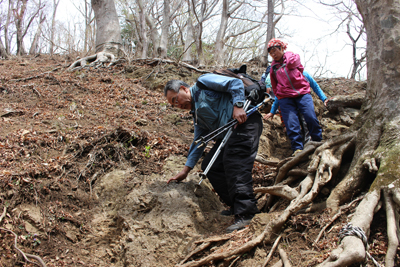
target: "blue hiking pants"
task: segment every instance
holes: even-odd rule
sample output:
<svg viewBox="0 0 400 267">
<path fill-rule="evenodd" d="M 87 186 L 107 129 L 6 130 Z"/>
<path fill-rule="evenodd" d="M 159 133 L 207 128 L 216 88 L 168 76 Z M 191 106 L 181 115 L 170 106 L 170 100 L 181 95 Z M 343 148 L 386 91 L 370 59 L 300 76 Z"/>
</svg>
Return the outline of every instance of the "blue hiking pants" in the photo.
<svg viewBox="0 0 400 267">
<path fill-rule="evenodd" d="M 298 113 L 299 112 L 303 115 L 308 127 L 309 133 L 313 141 L 322 141 L 322 129 L 315 113 L 312 97 L 309 93 L 295 98 L 285 98 L 279 99 L 280 106 L 282 118 L 286 126 L 288 136 L 291 142 L 291 147 L 294 152 L 299 149 L 303 149 L 302 133 Z"/>
</svg>

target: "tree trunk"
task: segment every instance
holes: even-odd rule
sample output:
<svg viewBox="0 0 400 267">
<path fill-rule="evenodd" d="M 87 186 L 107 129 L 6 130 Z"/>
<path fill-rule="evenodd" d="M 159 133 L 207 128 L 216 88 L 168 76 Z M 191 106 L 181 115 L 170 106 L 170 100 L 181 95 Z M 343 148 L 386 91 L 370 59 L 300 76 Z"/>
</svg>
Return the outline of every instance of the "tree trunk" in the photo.
<svg viewBox="0 0 400 267">
<path fill-rule="evenodd" d="M 124 53 L 122 43 L 121 32 L 118 18 L 114 2 L 113 0 L 91 0 L 92 6 L 94 11 L 96 24 L 97 25 L 95 47 L 96 45 L 96 54 L 78 60 L 71 64 L 69 68 L 70 71 L 87 67 L 96 67 L 103 66 L 106 62 L 110 62 L 109 66 L 115 63 L 116 57 Z"/>
<path fill-rule="evenodd" d="M 114 55 L 118 55 L 122 48 L 122 43 L 120 27 L 115 5 L 113 0 L 92 0 L 92 7 L 94 11 L 95 15 L 97 28 L 96 33 L 96 53 L 101 51 L 106 52 L 110 52 L 114 54 Z"/>
<path fill-rule="evenodd" d="M 46 18 L 46 17 L 42 12 L 40 16 L 40 21 L 35 35 L 30 48 L 29 53 L 31 55 L 33 55 L 39 52 L 38 47 L 39 43 L 39 39 L 42 32 L 42 27 L 44 22 Z"/>
<path fill-rule="evenodd" d="M 374 182 L 383 185 L 395 178 L 399 178 L 400 168 L 398 157 L 400 150 L 400 131 L 393 132 L 393 123 L 400 120 L 400 94 L 400 77 L 398 67 L 398 63 L 400 59 L 400 46 L 397 42 L 400 23 L 394 18 L 400 15 L 400 9 L 398 1 L 396 5 L 386 0 L 384 1 L 357 1 L 357 5 L 363 17 L 367 33 L 367 56 L 368 82 L 366 96 L 361 115 L 353 126 L 353 130 L 358 130 L 356 150 L 352 165 L 352 170 L 332 193 L 327 202 L 328 206 L 336 209 L 338 202 L 342 203 L 350 198 L 353 193 L 366 181 L 358 178 L 367 175 L 368 171 L 363 165 L 374 159 L 380 166 L 377 175 L 378 180 Z"/>
<path fill-rule="evenodd" d="M 267 33 L 266 40 L 261 59 L 262 66 L 266 67 L 268 64 L 268 47 L 267 45 L 270 39 L 271 40 L 275 35 L 275 30 L 273 21 L 274 13 L 274 0 L 268 0 L 268 17 L 267 21 L 268 21 L 267 29 Z"/>
<path fill-rule="evenodd" d="M 158 55 L 162 58 L 166 58 L 167 56 L 168 38 L 170 22 L 170 1 L 168 0 L 164 0 L 163 10 L 163 14 L 162 29 L 160 40 L 157 50 Z"/>
<path fill-rule="evenodd" d="M 268 0 L 268 19 L 267 32 L 265 45 L 263 51 L 261 58 L 262 65 L 265 67 L 268 65 L 268 48 L 267 46 L 269 41 L 273 38 L 275 38 L 275 29 L 276 25 L 282 17 L 284 13 L 285 9 L 284 2 L 283 0 L 280 0 L 281 4 L 281 12 L 279 16 L 275 16 L 275 5 L 278 0 Z"/>
<path fill-rule="evenodd" d="M 362 27 L 358 33 L 358 36 L 355 38 L 352 36 L 351 31 L 350 25 L 352 21 L 352 16 L 349 16 L 347 26 L 347 34 L 349 37 L 352 43 L 352 52 L 353 64 L 350 77 L 351 79 L 355 79 L 356 75 L 361 64 L 365 59 L 366 55 L 362 55 L 360 59 L 357 59 L 357 43 L 360 37 L 363 35 L 364 31 L 364 27 Z"/>
<path fill-rule="evenodd" d="M 196 12 L 195 5 L 195 1 L 193 0 L 189 0 L 191 3 L 193 12 L 197 20 L 197 24 L 194 28 L 195 32 L 194 34 L 195 36 L 195 40 L 197 55 L 198 63 L 199 67 L 204 65 L 203 53 L 202 38 L 203 28 L 203 24 L 205 17 L 206 4 L 206 0 L 201 0 L 201 6 L 200 11 L 201 9 L 199 16 Z"/>
<path fill-rule="evenodd" d="M 16 40 L 17 50 L 16 54 L 19 55 L 24 55 L 26 54 L 23 42 L 23 36 L 24 38 L 23 31 L 23 22 L 26 9 L 27 1 L 28 0 L 22 0 L 18 2 L 22 4 L 19 8 L 19 4 L 17 4 L 17 9 L 14 10 L 15 23 L 16 29 Z"/>
<path fill-rule="evenodd" d="M 152 19 L 147 13 L 142 0 L 136 0 L 137 3 L 139 7 L 143 13 L 145 17 L 146 21 L 147 24 L 150 29 L 150 38 L 153 45 L 153 47 L 152 56 L 155 57 L 157 56 L 157 52 L 154 48 L 158 46 L 159 40 L 161 38 L 159 38 L 156 26 L 153 20 Z"/>
<path fill-rule="evenodd" d="M 84 53 L 86 54 L 91 48 L 90 42 L 93 30 L 91 25 L 92 23 L 92 14 L 93 10 L 91 6 L 87 0 L 85 0 L 85 14 L 84 12 L 85 20 L 85 27 L 84 46 Z"/>
<path fill-rule="evenodd" d="M 274 9 L 275 1 L 273 0 L 268 0 L 268 20 L 266 45 L 269 41 L 270 40 L 275 37 L 275 33 L 274 14 Z M 268 57 L 268 51 L 265 49 L 266 54 Z"/>
<path fill-rule="evenodd" d="M 8 31 L 12 15 L 12 10 L 14 10 L 14 2 L 13 0 L 9 0 L 8 10 L 7 15 L 6 21 L 4 29 L 4 33 L 5 49 L 5 50 L 8 55 L 12 54 L 10 52 L 10 40 L 8 35 Z"/>
<path fill-rule="evenodd" d="M 331 208 L 333 212 L 337 211 L 340 204 L 348 200 L 366 184 L 368 185 L 373 180 L 366 199 L 373 196 L 374 200 L 371 204 L 359 205 L 352 221 L 353 225 L 359 227 L 368 235 L 371 221 L 365 219 L 372 216 L 379 200 L 383 196 L 387 212 L 389 245 L 386 260 L 386 266 L 393 266 L 395 254 L 398 245 L 398 241 L 392 232 L 400 231 L 391 220 L 393 210 L 398 210 L 400 203 L 397 203 L 397 208 L 391 208 L 392 199 L 399 187 L 398 182 L 400 178 L 400 108 L 400 77 L 398 65 L 400 58 L 400 43 L 398 42 L 400 29 L 400 2 L 388 0 L 374 1 L 356 0 L 357 6 L 362 16 L 367 35 L 367 72 L 368 82 L 365 100 L 360 115 L 351 129 L 357 132 L 355 153 L 348 174 L 335 188 L 327 200 L 327 207 Z M 358 262 L 364 260 L 365 249 L 359 239 L 347 235 L 342 242 L 342 251 L 333 253 L 334 257 L 330 257 L 320 265 L 326 267 L 347 266 L 355 262 L 356 257 Z M 381 194 L 382 189 L 385 193 Z"/>
<path fill-rule="evenodd" d="M 192 5 L 191 5 L 188 0 L 188 16 L 186 32 L 185 45 L 184 50 L 184 54 L 182 60 L 185 62 L 191 63 L 194 61 L 193 60 L 190 47 L 194 41 L 193 35 L 194 27 L 193 29 L 192 17 L 193 13 L 192 12 Z"/>
<path fill-rule="evenodd" d="M 214 55 L 216 63 L 218 66 L 222 66 L 224 62 L 223 54 L 224 52 L 224 37 L 226 32 L 229 16 L 230 16 L 229 11 L 229 0 L 223 0 L 223 4 L 219 29 L 217 35 L 215 44 Z"/>
<path fill-rule="evenodd" d="M 139 32 L 142 40 L 141 44 L 142 42 L 141 58 L 145 59 L 146 58 L 147 58 L 148 49 L 149 43 L 148 45 L 148 40 L 147 36 L 145 18 L 145 14 L 142 12 L 140 12 L 140 24 Z"/>
<path fill-rule="evenodd" d="M 125 19 L 126 22 L 131 25 L 132 31 L 134 34 L 132 42 L 136 39 L 136 43 L 131 45 L 134 46 L 134 58 L 147 58 L 148 45 L 148 41 L 146 29 L 146 25 L 145 16 L 141 8 L 136 4 L 133 9 L 126 1 L 126 9 L 131 11 L 131 14 L 128 14 Z"/>
<path fill-rule="evenodd" d="M 6 60 L 9 56 L 8 53 L 7 53 L 5 48 L 1 39 L 0 40 L 0 58 L 5 58 Z"/>
<path fill-rule="evenodd" d="M 191 9 L 195 18 L 197 23 L 193 26 L 193 34 L 196 47 L 196 54 L 199 66 L 205 66 L 205 60 L 203 54 L 203 44 L 202 40 L 203 32 L 203 28 L 204 22 L 212 17 L 214 12 L 213 11 L 218 4 L 218 0 L 199 0 L 202 2 L 198 4 L 197 0 L 188 0 L 188 4 L 191 4 Z M 200 5 L 200 7 L 197 6 Z"/>
<path fill-rule="evenodd" d="M 17 55 L 24 55 L 26 54 L 23 42 L 23 40 L 27 33 L 30 26 L 34 20 L 39 14 L 40 10 L 44 8 L 44 4 L 43 6 L 40 0 L 37 5 L 37 10 L 34 11 L 31 16 L 26 19 L 27 21 L 24 26 L 25 14 L 28 0 L 19 0 L 17 3 L 16 8 L 13 10 L 14 14 L 16 30 L 17 34 L 16 33 Z"/>
<path fill-rule="evenodd" d="M 61 0 L 53 0 L 53 11 L 51 24 L 50 35 L 50 44 L 49 51 L 52 56 L 54 52 L 54 42 L 55 28 L 55 24 L 56 20 L 55 19 L 58 5 L 60 1 Z"/>
<path fill-rule="evenodd" d="M 137 57 L 145 59 L 147 58 L 148 48 L 148 41 L 146 29 L 146 23 L 145 14 L 142 10 L 141 8 L 137 7 L 137 12 L 138 16 L 135 16 L 135 27 L 136 31 L 135 31 L 137 38 L 137 42 L 136 49 L 135 53 Z"/>
</svg>

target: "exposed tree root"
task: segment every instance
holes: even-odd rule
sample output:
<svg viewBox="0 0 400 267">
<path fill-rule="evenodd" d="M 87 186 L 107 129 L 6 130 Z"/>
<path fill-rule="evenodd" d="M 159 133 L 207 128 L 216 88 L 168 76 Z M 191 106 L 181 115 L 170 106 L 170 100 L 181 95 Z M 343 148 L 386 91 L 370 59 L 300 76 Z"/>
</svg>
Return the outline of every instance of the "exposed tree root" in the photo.
<svg viewBox="0 0 400 267">
<path fill-rule="evenodd" d="M 15 236 L 14 243 L 14 248 L 22 255 L 26 262 L 27 262 L 38 265 L 39 266 L 46 267 L 46 265 L 44 261 L 38 256 L 26 253 L 25 253 L 17 247 L 17 240 L 18 236 L 12 231 L 4 228 L 0 228 L 0 230 L 6 231 L 11 233 Z M 34 262 L 29 260 L 29 258 L 34 259 L 40 263 L 38 263 Z"/>
<path fill-rule="evenodd" d="M 310 172 L 306 170 L 300 169 L 294 169 L 290 170 L 287 174 L 289 176 L 299 176 L 306 177 Z"/>
<path fill-rule="evenodd" d="M 322 263 L 317 266 L 322 267 L 331 267 L 348 266 L 352 264 L 364 261 L 366 257 L 366 250 L 365 246 L 363 242 L 359 237 L 350 235 L 344 237 L 341 243 L 338 248 L 332 251 L 330 256 Z M 375 210 L 380 198 L 380 190 L 368 192 L 356 209 L 356 211 L 351 221 L 351 224 L 356 227 L 360 227 L 368 237 L 370 225 L 372 221 Z"/>
<path fill-rule="evenodd" d="M 304 150 L 299 153 L 294 157 L 292 158 L 288 158 L 280 162 L 277 167 L 279 171 L 275 179 L 274 185 L 276 185 L 282 182 L 291 169 L 301 162 L 311 154 L 318 146 L 322 144 L 321 142 L 317 142 L 309 141 L 304 148 Z M 267 201 L 266 206 L 267 208 L 271 206 L 273 200 L 273 196 L 271 194 L 269 198 Z M 287 196 L 284 198 L 291 199 L 289 198 L 291 197 Z"/>
<path fill-rule="evenodd" d="M 281 259 L 279 261 L 275 263 L 272 267 L 284 267 L 283 262 Z"/>
<path fill-rule="evenodd" d="M 330 222 L 325 225 L 321 230 L 314 242 L 314 244 L 318 243 L 322 235 L 329 226 L 338 218 L 342 215 L 342 213 L 349 209 L 352 205 L 362 199 L 365 196 L 360 196 L 354 200 L 346 205 L 342 207 L 340 207 L 339 211 L 331 218 Z"/>
<path fill-rule="evenodd" d="M 73 71 L 81 69 L 87 67 L 92 67 L 97 68 L 104 65 L 109 62 L 109 63 L 107 67 L 113 66 L 111 65 L 115 64 L 116 60 L 115 56 L 111 53 L 104 52 L 100 52 L 93 55 L 82 58 L 72 63 L 68 70 Z"/>
<path fill-rule="evenodd" d="M 6 207 L 4 206 L 2 215 L 0 217 L 0 224 L 2 220 L 5 216 L 6 214 Z"/>
<path fill-rule="evenodd" d="M 275 184 L 277 184 L 281 182 L 287 174 L 291 168 L 292 168 L 302 161 L 305 157 L 311 154 L 321 143 L 319 142 L 308 142 L 305 147 L 304 150 L 299 153 L 293 158 L 287 162 L 281 167 L 280 166 L 278 174 L 275 180 Z"/>
<path fill-rule="evenodd" d="M 211 242 L 205 242 L 199 246 L 188 254 L 180 263 L 181 264 L 185 263 L 189 258 L 205 249 L 209 246 L 210 246 Z"/>
<path fill-rule="evenodd" d="M 262 267 L 266 267 L 272 257 L 272 255 L 275 251 L 277 247 L 279 244 L 280 240 L 282 236 L 283 235 L 279 235 L 277 239 L 275 241 L 265 261 L 262 266 Z"/>
<path fill-rule="evenodd" d="M 327 109 L 332 112 L 336 112 L 338 111 L 340 107 L 350 107 L 360 109 L 362 104 L 365 99 L 365 92 L 359 92 L 361 93 L 356 93 L 352 95 L 338 96 L 333 97 L 328 101 L 327 105 Z"/>
<path fill-rule="evenodd" d="M 265 165 L 267 165 L 275 167 L 279 164 L 278 163 L 277 161 L 273 161 L 264 159 L 261 155 L 257 154 L 257 157 L 256 155 L 255 161 L 256 161 Z"/>
<path fill-rule="evenodd" d="M 343 158 L 347 151 L 355 150 L 354 157 L 358 160 L 353 160 L 350 170 L 345 177 L 334 189 L 326 202 L 320 203 L 319 207 L 327 206 L 337 213 L 332 219 L 322 230 L 315 241 L 317 243 L 329 225 L 356 202 L 363 198 L 356 210 L 350 224 L 343 228 L 341 232 L 341 243 L 319 267 L 332 267 L 347 266 L 365 261 L 368 257 L 376 266 L 380 265 L 368 254 L 368 238 L 371 224 L 374 215 L 384 202 L 387 216 L 389 243 L 386 258 L 386 266 L 394 266 L 396 254 L 400 239 L 399 214 L 400 194 L 398 173 L 383 182 L 376 179 L 370 190 L 364 197 L 360 196 L 339 210 L 339 205 L 343 201 L 343 191 L 347 199 L 353 195 L 363 181 L 364 175 L 369 172 L 379 176 L 381 169 L 392 163 L 382 156 L 386 153 L 380 153 L 379 157 L 376 156 L 379 142 L 384 143 L 377 138 L 379 130 L 370 134 L 372 140 L 366 140 L 361 145 L 357 139 L 363 130 L 359 130 L 332 139 L 324 143 L 311 142 L 305 146 L 304 150 L 294 157 L 281 161 L 276 165 L 277 175 L 273 186 L 254 189 L 257 194 L 269 194 L 269 200 L 276 196 L 290 200 L 290 204 L 283 211 L 272 212 L 278 205 L 278 200 L 269 212 L 273 217 L 269 222 L 262 233 L 239 247 L 217 251 L 197 260 L 184 263 L 204 248 L 197 249 L 182 261 L 180 266 L 201 266 L 217 260 L 237 260 L 240 255 L 249 251 L 263 242 L 267 244 L 272 243 L 281 230 L 286 221 L 295 213 L 307 206 L 310 211 L 310 205 L 320 191 L 338 172 L 341 166 Z M 295 169 L 297 165 L 308 159 L 312 155 L 307 170 Z M 282 255 L 280 260 L 277 264 L 281 266 L 290 266 Z M 308 175 L 295 187 L 291 187 L 292 183 L 304 175 Z M 270 262 L 270 254 L 265 262 Z M 395 138 L 391 138 L 389 142 L 394 142 Z M 265 197 L 258 198 L 265 202 Z M 398 133 L 395 128 L 391 132 Z M 385 189 L 381 195 L 381 188 Z M 275 240 L 275 247 L 279 241 Z M 205 248 L 209 244 L 203 244 Z"/>
<path fill-rule="evenodd" d="M 297 197 L 298 193 L 297 190 L 294 189 L 286 185 L 275 185 L 277 186 L 263 187 L 259 188 L 255 188 L 254 191 L 256 193 L 269 193 L 269 194 L 285 198 L 285 199 L 292 200 Z"/>
<path fill-rule="evenodd" d="M 359 130 L 359 134 L 370 137 L 367 141 L 362 140 L 357 142 L 358 150 L 356 149 L 355 157 L 358 159 L 351 170 L 331 194 L 327 201 L 328 207 L 335 207 L 341 201 L 353 193 L 365 180 L 365 174 L 367 171 L 375 173 L 377 169 L 376 162 L 379 161 L 379 168 L 374 181 L 364 199 L 358 206 L 351 222 L 353 226 L 361 228 L 365 234 L 365 237 L 369 235 L 370 227 L 374 214 L 380 209 L 382 201 L 385 205 L 387 222 L 387 234 L 389 241 L 385 261 L 387 266 L 394 267 L 396 251 L 399 244 L 399 216 L 398 212 L 399 208 L 399 185 L 400 181 L 398 172 L 399 166 L 398 161 L 392 160 L 398 157 L 398 152 L 400 148 L 399 139 L 399 119 L 395 119 L 384 125 L 373 130 L 363 128 Z M 368 244 L 362 241 L 359 237 L 351 236 L 345 236 L 338 249 L 334 250 L 329 258 L 319 266 L 323 267 L 346 266 L 364 261 L 367 256 L 376 266 L 380 265 L 368 254 Z"/>
<path fill-rule="evenodd" d="M 191 65 L 184 62 L 178 62 L 171 60 L 160 58 L 154 58 L 150 59 L 136 59 L 133 61 L 145 61 L 146 64 L 151 65 L 155 64 L 166 63 L 182 66 L 195 71 L 199 73 L 208 73 L 211 71 L 203 70 L 199 69 Z"/>
<path fill-rule="evenodd" d="M 281 229 L 284 224 L 289 218 L 293 214 L 310 203 L 317 195 L 321 187 L 325 185 L 329 180 L 329 175 L 325 172 L 322 174 L 310 174 L 299 184 L 299 192 L 296 198 L 292 200 L 288 207 L 283 211 L 276 214 L 274 218 L 270 220 L 262 233 L 253 239 L 241 246 L 232 250 L 226 250 L 222 252 L 216 252 L 196 261 L 192 261 L 181 265 L 186 267 L 191 266 L 201 266 L 212 261 L 224 259 L 236 255 L 240 255 L 250 250 L 264 241 L 266 243 L 271 243 L 273 238 Z"/>
<path fill-rule="evenodd" d="M 201 266 L 210 262 L 235 257 L 247 252 L 262 242 L 267 243 L 272 243 L 274 237 L 280 232 L 282 227 L 291 216 L 311 203 L 318 194 L 323 186 L 331 180 L 340 167 L 343 155 L 350 147 L 354 146 L 356 133 L 350 133 L 330 140 L 324 143 L 316 142 L 311 142 L 306 146 L 304 150 L 294 157 L 282 162 L 278 163 L 277 167 L 278 171 L 274 186 L 254 189 L 256 193 L 268 193 L 292 200 L 285 210 L 275 213 L 274 218 L 270 220 L 262 233 L 248 242 L 239 247 L 221 252 L 215 252 L 198 260 L 192 261 L 186 263 L 184 262 L 204 248 L 199 248 L 198 248 L 182 261 L 180 266 Z M 365 258 L 365 250 L 362 242 L 358 237 L 350 236 L 343 237 L 341 251 L 346 251 L 347 247 L 354 249 L 347 254 L 355 262 Z M 286 177 L 292 169 L 311 154 L 313 154 L 307 171 L 303 171 L 297 170 L 291 172 L 302 175 L 309 173 L 300 183 L 296 188 L 290 187 L 290 183 L 299 178 L 292 176 Z M 339 253 L 336 252 L 331 255 L 330 259 L 339 259 Z M 377 204 L 371 205 L 372 213 Z M 367 230 L 367 227 L 363 227 L 355 223 L 353 224 Z M 349 207 L 355 202 L 352 202 L 342 209 Z M 202 247 L 208 246 L 207 244 L 203 244 Z M 346 266 L 344 265 L 331 265 L 334 266 Z M 288 263 L 283 263 L 286 267 Z M 341 264 L 345 261 L 341 260 Z M 358 251 L 361 247 L 361 252 Z M 355 247 L 354 242 L 357 244 Z"/>
<path fill-rule="evenodd" d="M 395 259 L 397 248 L 399 245 L 398 231 L 399 231 L 398 227 L 399 215 L 397 211 L 399 207 L 396 208 L 394 202 L 391 197 L 388 188 L 383 190 L 386 209 L 387 229 L 388 243 L 388 247 L 385 259 L 386 266 L 390 267 L 395 265 Z"/>
<path fill-rule="evenodd" d="M 290 267 L 292 266 L 285 251 L 279 246 L 278 249 L 281 259 L 283 263 L 283 266 L 286 267 Z"/>
</svg>

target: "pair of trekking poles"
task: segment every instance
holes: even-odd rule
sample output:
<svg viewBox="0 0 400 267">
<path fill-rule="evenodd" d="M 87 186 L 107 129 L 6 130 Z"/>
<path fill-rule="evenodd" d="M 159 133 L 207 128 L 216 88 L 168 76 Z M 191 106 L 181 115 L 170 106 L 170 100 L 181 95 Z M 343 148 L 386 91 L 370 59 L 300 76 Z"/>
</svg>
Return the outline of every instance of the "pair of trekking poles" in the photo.
<svg viewBox="0 0 400 267">
<path fill-rule="evenodd" d="M 226 124 L 206 135 L 202 137 L 194 142 L 196 144 L 201 143 L 197 148 L 204 146 L 206 146 L 208 142 L 212 140 L 221 134 L 227 132 L 224 137 L 215 153 L 204 171 L 200 175 L 201 179 L 197 185 L 195 191 L 199 188 L 202 182 L 206 177 L 209 171 L 225 145 L 230 137 L 232 133 L 234 128 L 238 123 L 236 119 L 230 121 Z M 251 97 L 252 95 L 251 93 L 245 103 L 243 108 L 246 113 L 247 117 L 248 117 L 258 110 L 262 110 L 268 102 L 274 100 L 270 94 L 265 93 L 265 98 L 263 101 L 247 111 L 252 101 Z"/>
</svg>

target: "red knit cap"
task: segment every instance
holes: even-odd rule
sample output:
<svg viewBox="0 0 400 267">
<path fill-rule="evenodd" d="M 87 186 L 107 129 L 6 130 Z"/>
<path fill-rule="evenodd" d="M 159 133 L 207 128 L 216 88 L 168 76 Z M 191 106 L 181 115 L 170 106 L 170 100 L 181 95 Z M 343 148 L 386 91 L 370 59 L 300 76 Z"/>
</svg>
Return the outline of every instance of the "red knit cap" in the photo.
<svg viewBox="0 0 400 267">
<path fill-rule="evenodd" d="M 274 39 L 271 39 L 268 43 L 268 49 L 272 47 L 278 46 L 282 47 L 283 50 L 286 50 L 287 46 L 287 44 L 282 41 L 278 39 L 272 38 Z"/>
</svg>

